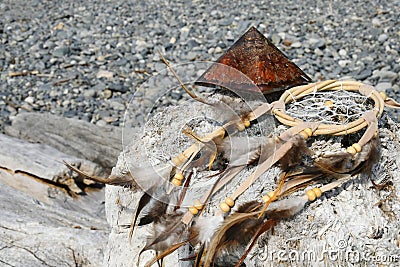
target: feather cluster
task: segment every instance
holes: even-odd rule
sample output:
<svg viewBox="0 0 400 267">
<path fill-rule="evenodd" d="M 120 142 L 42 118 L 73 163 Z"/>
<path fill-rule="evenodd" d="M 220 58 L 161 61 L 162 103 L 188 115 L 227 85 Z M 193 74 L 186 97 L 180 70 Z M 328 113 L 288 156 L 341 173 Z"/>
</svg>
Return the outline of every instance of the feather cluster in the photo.
<svg viewBox="0 0 400 267">
<path fill-rule="evenodd" d="M 276 196 L 276 200 L 269 205 L 265 212 L 261 212 L 265 204 L 256 200 L 245 203 L 238 207 L 236 211 L 226 216 L 217 212 L 213 215 L 206 214 L 195 217 L 190 224 L 183 223 L 182 219 L 185 214 L 178 206 L 183 197 L 181 187 L 171 187 L 169 182 L 176 172 L 175 168 L 167 167 L 156 170 L 143 168 L 135 171 L 135 177 L 129 174 L 125 176 L 104 178 L 88 176 L 70 164 L 66 163 L 69 168 L 88 179 L 101 183 L 132 187 L 137 187 L 146 180 L 146 184 L 144 192 L 138 203 L 132 222 L 131 236 L 134 227 L 149 224 L 154 225 L 143 250 L 155 250 L 160 253 L 146 265 L 149 266 L 186 244 L 190 244 L 196 253 L 192 258 L 195 266 L 222 266 L 233 265 L 240 266 L 256 242 L 258 237 L 271 229 L 281 220 L 288 219 L 301 211 L 309 200 L 303 196 L 289 197 L 295 192 L 316 183 L 323 183 L 363 173 L 369 174 L 372 167 L 379 159 L 379 139 L 375 138 L 371 140 L 363 147 L 362 151 L 354 156 L 346 152 L 342 152 L 327 156 L 317 157 L 311 165 L 302 165 L 302 157 L 312 155 L 303 138 L 298 135 L 292 138 L 293 145 L 279 161 L 281 168 L 286 171 L 281 178 L 282 186 Z M 271 157 L 275 152 L 285 141 L 275 138 L 265 138 L 257 137 L 251 138 L 233 137 L 229 139 L 223 139 L 215 146 L 222 157 L 230 159 L 225 171 L 220 174 L 222 178 L 229 173 L 227 169 L 240 166 L 258 165 Z M 208 161 L 210 156 L 208 152 L 199 155 L 200 160 Z"/>
</svg>

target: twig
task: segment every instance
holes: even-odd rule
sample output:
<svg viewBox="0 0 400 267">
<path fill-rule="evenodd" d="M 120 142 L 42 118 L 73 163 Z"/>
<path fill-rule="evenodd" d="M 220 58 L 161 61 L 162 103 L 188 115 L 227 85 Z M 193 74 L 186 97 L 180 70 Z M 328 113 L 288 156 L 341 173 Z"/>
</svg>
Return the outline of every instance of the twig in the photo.
<svg viewBox="0 0 400 267">
<path fill-rule="evenodd" d="M 30 71 L 22 70 L 24 71 L 15 72 L 11 72 L 8 74 L 10 78 L 11 77 L 17 77 L 21 76 L 34 75 L 38 75 L 39 73 L 40 72 L 36 70 Z"/>
<path fill-rule="evenodd" d="M 160 57 L 163 62 L 168 68 L 174 76 L 177 79 L 181 86 L 186 92 L 186 93 L 190 95 L 193 99 L 202 103 L 209 104 L 204 99 L 197 96 L 196 94 L 189 90 L 179 77 L 175 71 L 170 65 L 169 63 L 161 53 L 162 52 L 158 51 Z"/>
</svg>

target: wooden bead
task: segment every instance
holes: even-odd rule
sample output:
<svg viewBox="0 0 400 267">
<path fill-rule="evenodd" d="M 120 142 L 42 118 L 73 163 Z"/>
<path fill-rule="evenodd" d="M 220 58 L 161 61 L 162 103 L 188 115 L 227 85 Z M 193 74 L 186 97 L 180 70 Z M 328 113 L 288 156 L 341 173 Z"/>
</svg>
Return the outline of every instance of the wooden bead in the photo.
<svg viewBox="0 0 400 267">
<path fill-rule="evenodd" d="M 199 210 L 196 208 L 192 206 L 190 208 L 189 206 L 189 211 L 194 215 L 198 214 Z"/>
<path fill-rule="evenodd" d="M 243 121 L 243 125 L 247 128 L 248 127 L 250 127 L 250 121 L 248 119 L 244 119 Z"/>
<path fill-rule="evenodd" d="M 313 133 L 311 128 L 307 128 L 303 130 L 305 131 L 303 132 L 307 133 L 307 134 L 309 137 L 312 136 Z"/>
<path fill-rule="evenodd" d="M 233 207 L 235 203 L 234 201 L 231 197 L 227 197 L 225 200 L 225 202 L 229 207 Z"/>
<path fill-rule="evenodd" d="M 333 109 L 334 104 L 331 100 L 327 100 L 326 102 L 325 100 L 324 106 L 329 107 L 327 108 Z"/>
<path fill-rule="evenodd" d="M 312 137 L 313 132 L 312 134 L 312 130 L 311 128 L 307 128 L 305 129 L 299 133 L 304 139 L 308 139 L 311 135 Z"/>
<path fill-rule="evenodd" d="M 308 190 L 306 193 L 307 196 L 309 201 L 313 201 L 317 198 L 316 193 L 312 190 Z"/>
<path fill-rule="evenodd" d="M 351 146 L 347 148 L 346 151 L 351 154 L 354 155 L 357 153 L 356 149 L 352 146 Z"/>
<path fill-rule="evenodd" d="M 179 158 L 180 157 L 176 157 L 172 159 L 173 164 L 176 166 L 181 164 L 181 162 Z"/>
<path fill-rule="evenodd" d="M 353 144 L 352 147 L 357 151 L 355 152 L 360 152 L 362 149 L 361 145 L 358 143 Z"/>
<path fill-rule="evenodd" d="M 181 172 L 177 172 L 176 174 L 175 172 L 174 179 L 180 180 L 178 181 L 182 181 L 184 178 L 183 174 Z"/>
<path fill-rule="evenodd" d="M 309 136 L 308 135 L 305 131 L 301 131 L 299 134 L 305 139 L 308 139 Z"/>
<path fill-rule="evenodd" d="M 317 188 L 314 188 L 312 189 L 315 194 L 317 198 L 321 197 L 322 193 L 321 189 L 316 187 Z"/>
<path fill-rule="evenodd" d="M 174 178 L 173 180 L 172 178 L 172 184 L 176 186 L 181 186 L 182 185 L 182 181 L 179 180 Z"/>
<path fill-rule="evenodd" d="M 194 206 L 197 210 L 201 210 L 203 208 L 203 204 L 198 200 L 196 199 L 194 202 Z"/>
<path fill-rule="evenodd" d="M 220 204 L 220 207 L 223 212 L 229 212 L 230 210 L 230 208 L 227 203 L 223 202 Z"/>
</svg>

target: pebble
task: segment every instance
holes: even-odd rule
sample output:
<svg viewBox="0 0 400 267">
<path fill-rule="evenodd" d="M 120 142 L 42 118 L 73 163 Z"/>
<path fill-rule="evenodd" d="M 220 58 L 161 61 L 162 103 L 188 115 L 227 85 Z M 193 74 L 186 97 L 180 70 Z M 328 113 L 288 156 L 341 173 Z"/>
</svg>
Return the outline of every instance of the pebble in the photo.
<svg viewBox="0 0 400 267">
<path fill-rule="evenodd" d="M 96 78 L 104 78 L 111 79 L 114 75 L 114 73 L 110 71 L 103 70 L 99 70 L 96 76 Z"/>
<path fill-rule="evenodd" d="M 375 89 L 378 91 L 384 91 L 384 92 L 392 88 L 392 84 L 389 82 L 383 82 L 379 83 L 375 85 Z"/>
<path fill-rule="evenodd" d="M 381 34 L 380 36 L 379 34 L 378 41 L 381 43 L 385 42 L 388 38 L 389 38 L 387 34 Z"/>
<path fill-rule="evenodd" d="M 171 38 L 169 41 L 170 44 L 175 44 L 176 42 L 176 38 L 174 36 L 172 37 Z"/>
<path fill-rule="evenodd" d="M 103 127 L 107 125 L 107 122 L 103 120 L 98 120 L 96 123 L 97 126 Z"/>
<path fill-rule="evenodd" d="M 66 56 L 69 52 L 70 51 L 68 47 L 58 47 L 53 50 L 52 55 L 55 57 L 60 57 L 58 58 Z"/>
<path fill-rule="evenodd" d="M 33 96 L 29 96 L 24 99 L 24 100 L 26 103 L 33 104 L 35 102 L 35 98 Z"/>
<path fill-rule="evenodd" d="M 104 90 L 101 94 L 104 99 L 108 99 L 112 97 L 112 91 L 108 89 Z"/>
<path fill-rule="evenodd" d="M 339 66 L 343 68 L 346 66 L 350 63 L 352 62 L 349 60 L 339 60 L 338 63 Z"/>
<path fill-rule="evenodd" d="M 320 38 L 311 38 L 307 41 L 310 43 L 311 48 L 315 48 L 324 49 L 326 45 L 326 43 L 324 39 Z"/>
<path fill-rule="evenodd" d="M 64 112 L 63 115 L 64 117 L 71 118 L 75 117 L 77 114 L 77 112 L 73 110 L 68 110 Z"/>
<path fill-rule="evenodd" d="M 123 66 L 127 64 L 128 62 L 129 61 L 125 58 L 122 58 L 118 60 L 114 63 L 116 66 Z"/>
<path fill-rule="evenodd" d="M 372 21 L 371 20 L 373 26 L 375 27 L 379 27 L 381 24 L 381 23 L 380 19 L 376 18 L 373 18 Z"/>
<path fill-rule="evenodd" d="M 324 53 L 321 49 L 317 48 L 314 49 L 314 54 L 316 54 L 318 56 L 323 56 L 324 54 Z"/>
<path fill-rule="evenodd" d="M 295 42 L 291 44 L 291 47 L 295 48 L 299 48 L 303 46 L 302 45 L 301 42 Z"/>
<path fill-rule="evenodd" d="M 365 69 L 364 69 L 358 74 L 354 77 L 357 80 L 362 80 L 360 81 L 364 80 L 370 76 L 371 76 L 372 72 L 371 69 L 367 68 Z"/>
<path fill-rule="evenodd" d="M 188 38 L 190 30 L 191 30 L 191 27 L 189 26 L 185 26 L 181 28 L 180 33 L 180 38 L 178 39 L 182 40 L 186 40 Z"/>
<path fill-rule="evenodd" d="M 192 61 L 196 59 L 197 57 L 197 53 L 192 51 L 189 52 L 189 54 L 188 52 L 184 58 L 190 61 Z"/>
<path fill-rule="evenodd" d="M 216 53 L 222 53 L 223 51 L 223 49 L 221 47 L 217 46 L 214 51 Z"/>
<path fill-rule="evenodd" d="M 275 44 L 279 44 L 281 40 L 281 37 L 277 34 L 273 34 L 271 37 L 272 42 Z"/>
<path fill-rule="evenodd" d="M 85 90 L 83 94 L 84 94 L 85 97 L 90 98 L 95 97 L 96 95 L 96 90 L 94 89 L 89 89 Z"/>
<path fill-rule="evenodd" d="M 396 73 L 391 71 L 385 70 L 375 70 L 373 73 L 373 77 L 379 77 L 379 80 L 382 81 L 388 81 L 393 82 L 400 76 Z"/>
<path fill-rule="evenodd" d="M 112 101 L 109 103 L 111 108 L 115 110 L 121 110 L 121 111 L 126 109 L 125 105 L 119 102 L 115 101 Z"/>
<path fill-rule="evenodd" d="M 108 89 L 114 92 L 119 92 L 124 93 L 129 91 L 129 88 L 125 87 L 124 85 L 115 83 L 111 83 L 109 84 L 108 85 Z"/>
<path fill-rule="evenodd" d="M 91 88 L 97 92 L 100 92 L 106 89 L 106 85 L 104 83 L 100 82 L 98 83 L 94 86 Z"/>
<path fill-rule="evenodd" d="M 347 51 L 344 49 L 340 49 L 338 52 L 339 55 L 343 57 L 345 57 L 347 55 Z"/>
<path fill-rule="evenodd" d="M 118 118 L 110 117 L 104 117 L 103 119 L 106 123 L 110 123 L 114 122 L 118 120 Z"/>
</svg>

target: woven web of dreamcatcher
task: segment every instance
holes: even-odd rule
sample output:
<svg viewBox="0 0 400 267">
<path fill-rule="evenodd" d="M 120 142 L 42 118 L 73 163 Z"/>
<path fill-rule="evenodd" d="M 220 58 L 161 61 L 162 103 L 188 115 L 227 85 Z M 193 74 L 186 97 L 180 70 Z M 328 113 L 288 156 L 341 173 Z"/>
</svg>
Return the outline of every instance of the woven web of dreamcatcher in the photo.
<svg viewBox="0 0 400 267">
<path fill-rule="evenodd" d="M 296 100 L 286 105 L 286 115 L 309 122 L 318 122 L 326 124 L 347 124 L 360 118 L 362 114 L 369 110 L 373 109 L 373 103 L 369 98 L 358 93 L 344 90 L 339 90 L 335 91 L 318 91 L 304 97 Z"/>
</svg>

